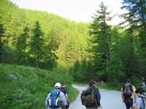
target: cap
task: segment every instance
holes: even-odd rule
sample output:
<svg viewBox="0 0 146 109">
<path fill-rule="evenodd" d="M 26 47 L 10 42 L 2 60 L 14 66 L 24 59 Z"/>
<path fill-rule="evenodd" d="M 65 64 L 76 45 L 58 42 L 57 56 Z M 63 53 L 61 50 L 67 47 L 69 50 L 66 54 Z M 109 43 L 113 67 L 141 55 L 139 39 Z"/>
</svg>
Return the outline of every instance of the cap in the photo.
<svg viewBox="0 0 146 109">
<path fill-rule="evenodd" d="M 55 84 L 55 88 L 61 88 L 61 84 L 59 82 Z"/>
</svg>

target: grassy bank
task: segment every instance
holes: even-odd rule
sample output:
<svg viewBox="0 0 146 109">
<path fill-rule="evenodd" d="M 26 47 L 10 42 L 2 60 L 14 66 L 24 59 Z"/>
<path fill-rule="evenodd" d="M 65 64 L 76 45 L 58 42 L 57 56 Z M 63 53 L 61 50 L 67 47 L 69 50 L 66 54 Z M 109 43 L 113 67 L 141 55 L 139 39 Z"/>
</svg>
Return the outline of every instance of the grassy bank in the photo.
<svg viewBox="0 0 146 109">
<path fill-rule="evenodd" d="M 50 71 L 38 69 L 36 68 L 21 66 L 12 65 L 0 64 L 0 96 L 1 94 L 0 101 L 0 109 L 43 109 L 45 108 L 44 102 L 46 97 L 50 90 L 54 88 L 54 84 L 57 82 L 66 82 L 68 91 L 70 93 L 69 98 L 69 102 L 73 101 L 76 97 L 78 93 L 76 89 L 72 88 L 71 83 L 72 85 L 72 77 L 71 77 L 67 74 L 57 73 L 59 72 L 54 71 Z"/>
</svg>

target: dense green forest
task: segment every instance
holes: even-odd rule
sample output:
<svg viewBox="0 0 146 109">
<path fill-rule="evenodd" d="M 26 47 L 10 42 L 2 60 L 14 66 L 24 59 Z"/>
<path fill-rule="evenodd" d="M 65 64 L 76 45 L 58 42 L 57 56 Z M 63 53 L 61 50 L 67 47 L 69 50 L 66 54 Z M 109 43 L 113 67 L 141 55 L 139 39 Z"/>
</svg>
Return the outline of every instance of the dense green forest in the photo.
<svg viewBox="0 0 146 109">
<path fill-rule="evenodd" d="M 90 79 L 94 79 L 98 81 L 102 80 L 111 83 L 123 82 L 127 77 L 133 80 L 138 80 L 142 77 L 146 77 L 146 70 L 145 66 L 146 62 L 145 56 L 146 42 L 145 38 L 146 34 L 146 15 L 144 1 L 141 3 L 133 2 L 131 3 L 136 6 L 130 7 L 131 1 L 123 1 L 123 7 L 129 11 L 121 16 L 125 19 L 125 22 L 121 22 L 118 26 L 113 26 L 106 23 L 111 20 L 113 17 L 110 12 L 107 11 L 108 6 L 105 6 L 104 3 L 101 3 L 100 10 L 97 10 L 92 17 L 93 17 L 93 21 L 90 23 L 77 23 L 46 12 L 40 11 L 36 11 L 25 9 L 20 9 L 19 7 L 7 0 L 1 0 L 0 3 L 1 7 L 0 12 L 0 62 L 3 63 L 21 65 L 30 66 L 43 69 L 50 70 L 57 68 L 64 69 L 64 71 L 69 73 L 73 77 L 75 81 L 89 81 Z"/>
</svg>

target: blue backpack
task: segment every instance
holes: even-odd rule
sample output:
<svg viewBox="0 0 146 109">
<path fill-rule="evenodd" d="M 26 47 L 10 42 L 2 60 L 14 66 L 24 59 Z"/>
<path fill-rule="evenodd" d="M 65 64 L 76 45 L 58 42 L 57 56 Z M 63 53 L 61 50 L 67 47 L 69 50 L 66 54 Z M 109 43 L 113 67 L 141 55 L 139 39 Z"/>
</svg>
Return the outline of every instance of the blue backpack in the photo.
<svg viewBox="0 0 146 109">
<path fill-rule="evenodd" d="M 61 106 L 60 96 L 58 95 L 60 95 L 60 91 L 59 91 L 55 89 L 53 90 L 51 90 L 50 95 L 50 96 L 47 101 L 50 108 L 57 108 Z"/>
</svg>

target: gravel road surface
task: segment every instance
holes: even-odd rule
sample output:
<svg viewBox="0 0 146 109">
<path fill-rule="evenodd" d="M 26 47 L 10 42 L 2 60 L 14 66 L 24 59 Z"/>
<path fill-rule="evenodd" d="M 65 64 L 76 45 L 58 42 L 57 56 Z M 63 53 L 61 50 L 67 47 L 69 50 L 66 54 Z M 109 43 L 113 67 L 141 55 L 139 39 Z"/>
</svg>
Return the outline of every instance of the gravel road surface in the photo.
<svg viewBox="0 0 146 109">
<path fill-rule="evenodd" d="M 125 105 L 122 101 L 121 94 L 121 92 L 117 91 L 109 90 L 99 89 L 101 96 L 101 103 L 102 109 L 126 109 Z M 73 87 L 77 89 L 79 91 L 79 95 L 77 97 L 75 101 L 70 104 L 70 108 L 68 109 L 86 109 L 84 105 L 81 104 L 81 102 L 80 95 L 83 89 L 84 91 L 87 87 L 88 86 L 79 85 L 75 85 L 74 83 Z"/>
</svg>

